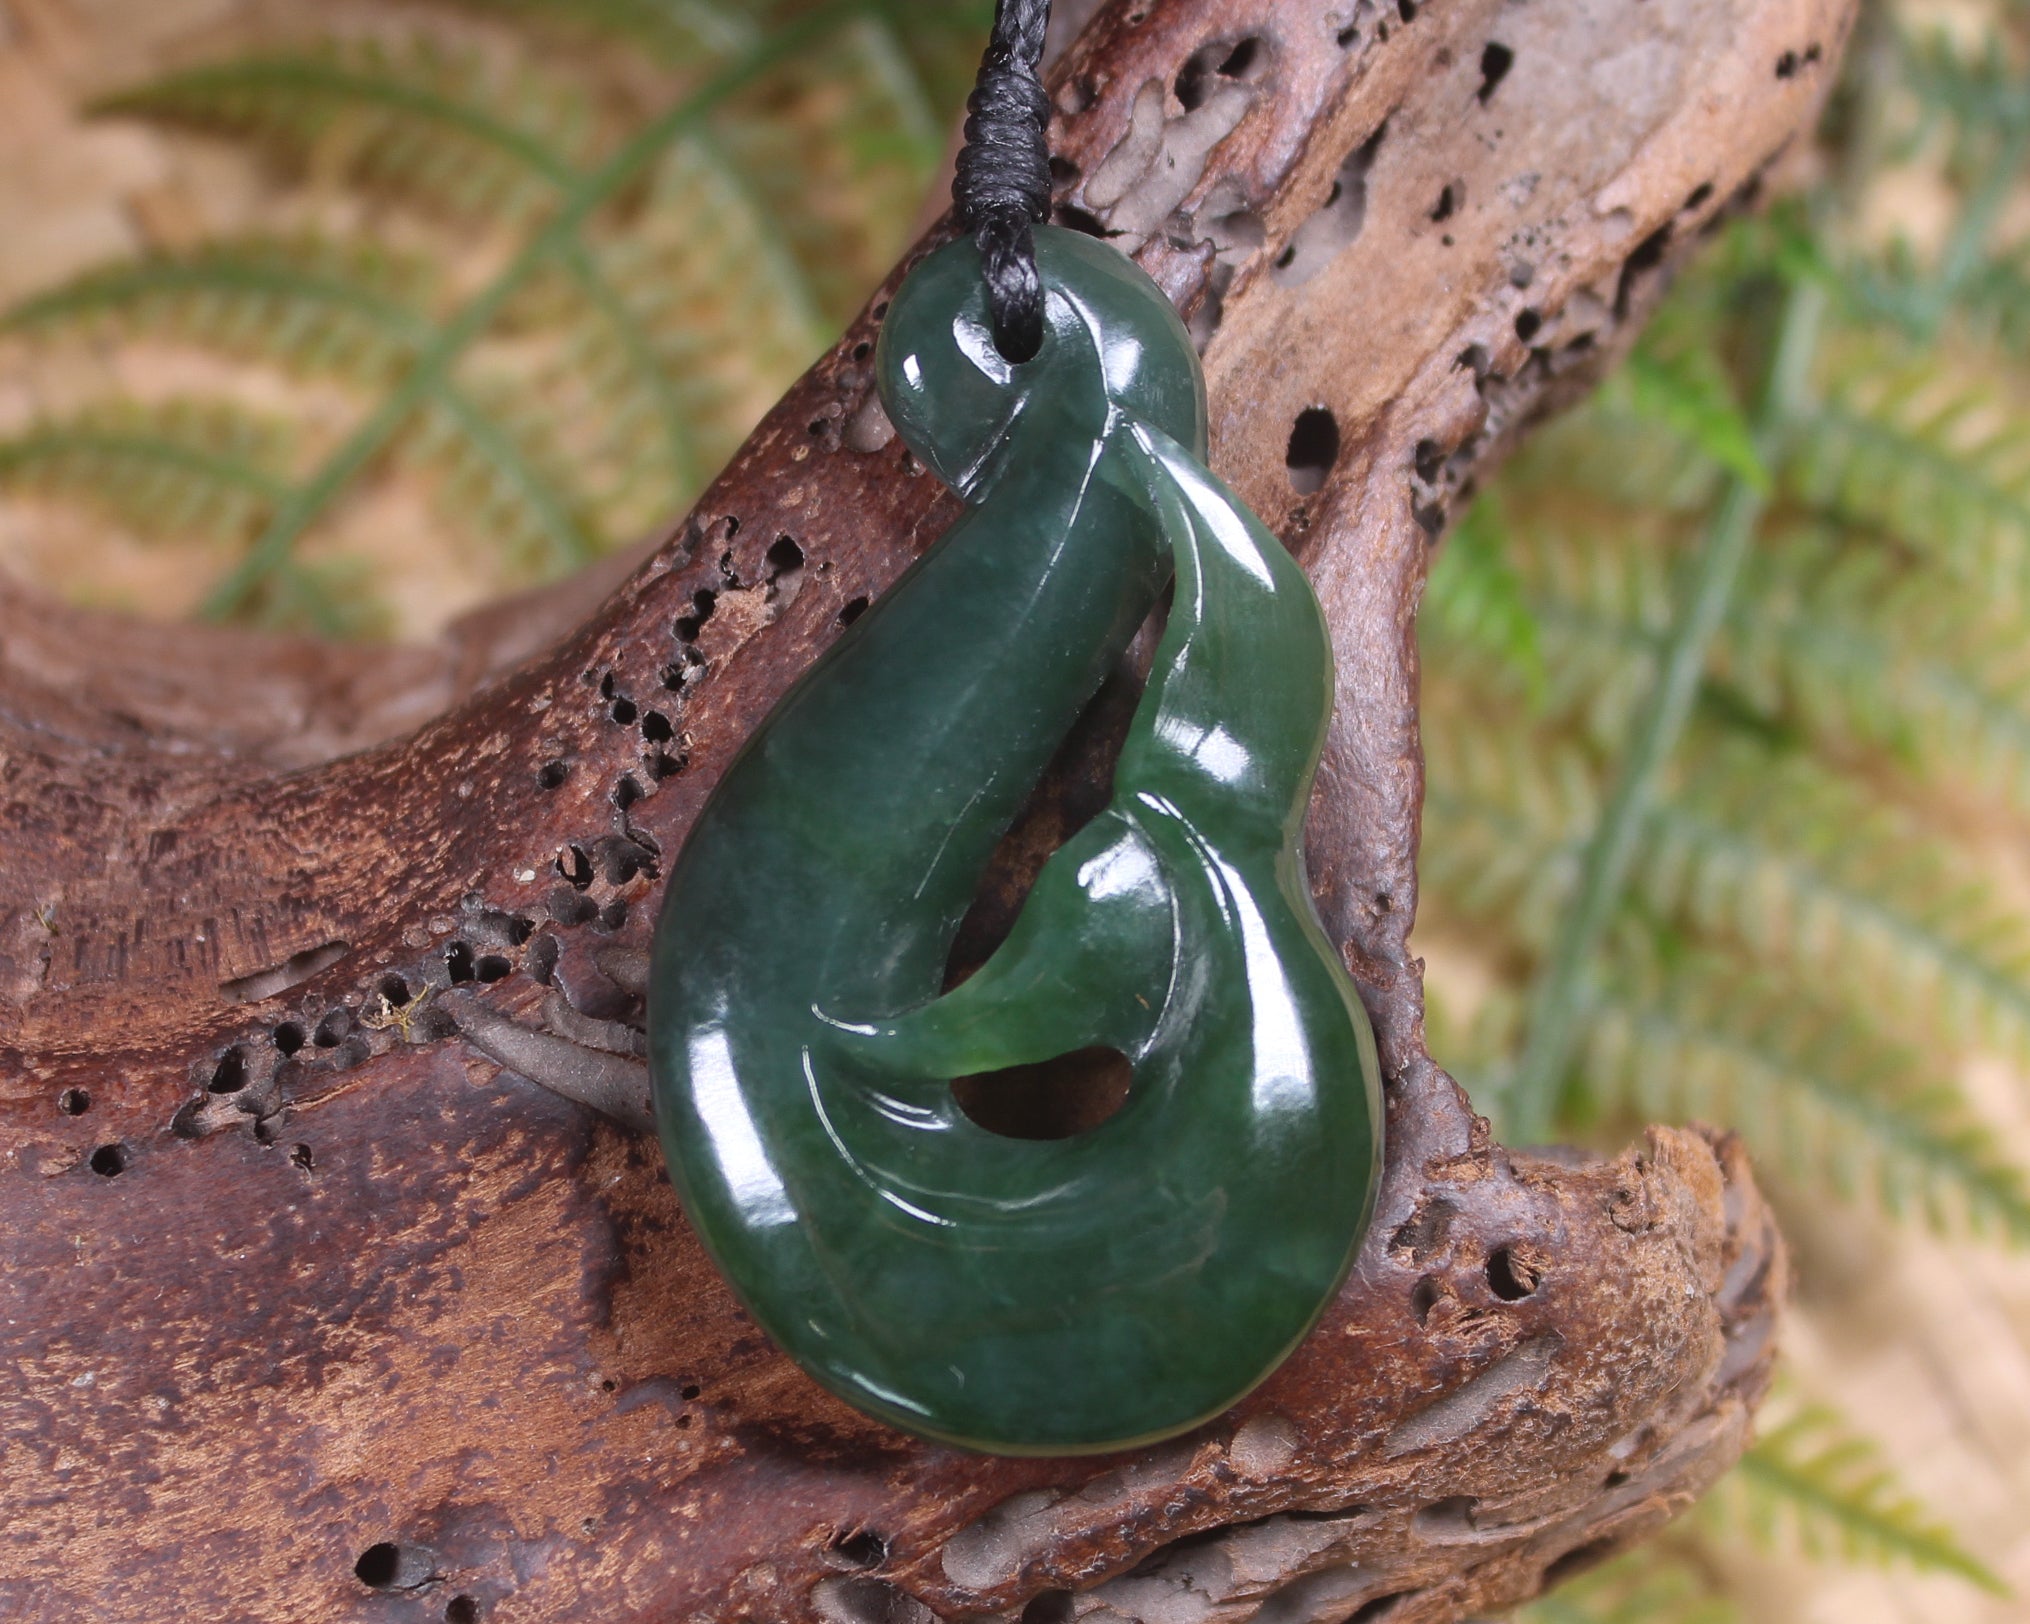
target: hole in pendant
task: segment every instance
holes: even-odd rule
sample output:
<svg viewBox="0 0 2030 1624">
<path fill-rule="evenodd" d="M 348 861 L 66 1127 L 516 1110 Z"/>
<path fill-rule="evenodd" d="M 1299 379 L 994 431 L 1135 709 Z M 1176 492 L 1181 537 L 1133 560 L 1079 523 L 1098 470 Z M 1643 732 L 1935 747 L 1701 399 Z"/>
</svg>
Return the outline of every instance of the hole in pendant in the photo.
<svg viewBox="0 0 2030 1624">
<path fill-rule="evenodd" d="M 1111 1047 L 1093 1046 L 1042 1061 L 956 1078 L 951 1087 L 961 1111 L 978 1126 L 1001 1137 L 1043 1141 L 1069 1138 L 1095 1129 L 1114 1116 L 1126 1102 L 1132 1082 L 1132 1067 L 1126 1056 Z"/>
</svg>

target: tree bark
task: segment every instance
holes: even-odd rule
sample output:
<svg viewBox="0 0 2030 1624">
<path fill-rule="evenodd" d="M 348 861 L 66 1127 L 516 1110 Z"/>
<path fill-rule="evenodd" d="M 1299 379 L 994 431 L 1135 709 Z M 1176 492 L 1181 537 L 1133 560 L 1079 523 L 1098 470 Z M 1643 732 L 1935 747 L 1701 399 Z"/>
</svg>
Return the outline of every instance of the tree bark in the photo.
<svg viewBox="0 0 2030 1624">
<path fill-rule="evenodd" d="M 1432 546 L 1471 485 L 1532 424 L 1588 387 L 1623 349 L 1675 264 L 1809 126 L 1849 25 L 1851 0 L 1114 0 L 1054 70 L 1060 218 L 1107 232 L 1173 295 L 1206 345 L 1216 466 L 1307 564 L 1334 626 L 1341 690 L 1309 829 L 1318 900 L 1374 1015 L 1388 1088 L 1388 1166 L 1372 1233 L 1345 1289 L 1285 1368 L 1221 1420 L 1171 1444 L 1104 1459 L 1007 1461 L 921 1444 L 865 1419 L 817 1389 L 758 1335 L 685 1228 L 652 1141 L 528 1079 L 635 1110 L 642 959 L 664 864 L 739 742 L 859 605 L 888 586 L 956 511 L 881 418 L 868 359 L 887 290 L 782 401 L 691 515 L 623 580 L 593 577 L 472 617 L 435 649 L 365 651 L 127 622 L 0 594 L 0 1227 L 0 1612 L 18 1619 L 885 1620 L 1438 1621 L 1497 1611 L 1662 1525 L 1733 1461 L 1767 1381 L 1785 1272 L 1781 1242 L 1731 1138 L 1665 1128 L 1613 1161 L 1503 1150 L 1425 1051 L 1412 925 L 1419 796 L 1414 615 Z M 1110 713 L 1106 699 L 1014 835 L 971 927 L 981 946 L 1004 924 L 1036 859 L 1093 801 Z"/>
</svg>

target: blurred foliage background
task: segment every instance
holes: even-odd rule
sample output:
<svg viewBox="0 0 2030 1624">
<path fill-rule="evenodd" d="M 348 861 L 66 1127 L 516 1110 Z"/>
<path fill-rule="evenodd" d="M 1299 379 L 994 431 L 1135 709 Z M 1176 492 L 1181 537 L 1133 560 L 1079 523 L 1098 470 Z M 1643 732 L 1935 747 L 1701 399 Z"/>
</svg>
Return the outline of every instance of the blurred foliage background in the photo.
<svg viewBox="0 0 2030 1624">
<path fill-rule="evenodd" d="M 11 422 L 0 398 L 0 487 L 13 501 L 1 546 L 18 567 L 80 595 L 153 613 L 194 613 L 338 635 L 421 634 L 478 598 L 552 577 L 647 535 L 680 511 L 891 265 L 942 155 L 991 14 L 990 0 L 441 0 L 441 4 L 192 6 L 215 15 L 81 101 L 95 130 L 176 140 L 127 235 L 140 251 L 85 259 L 81 272 L 37 284 L 0 316 L 9 365 L 35 378 Z M 6 0 L 23 21 L 106 37 L 111 18 L 161 32 L 160 9 L 95 0 Z"/>
<path fill-rule="evenodd" d="M 1824 130 L 1773 211 L 1724 230 L 1599 397 L 1532 443 L 1440 550 L 1424 613 L 1428 790 L 1420 945 L 1430 964 L 1433 1046 L 1510 1138 L 1620 1145 L 1648 1118 L 1719 1120 L 1744 1132 L 1785 1217 L 1801 1270 L 1784 1384 L 1749 1460 L 1655 1547 L 1582 1578 L 1528 1611 L 1537 1624 L 2022 1621 L 2030 1579 L 2030 471 L 2030 8 L 2020 0 L 1872 0 Z M 985 0 L 0 0 L 0 545 L 0 566 L 76 597 L 156 615 L 205 615 L 336 635 L 424 636 L 471 603 L 642 539 L 683 507 L 895 258 L 939 164 L 992 8 Z"/>
</svg>

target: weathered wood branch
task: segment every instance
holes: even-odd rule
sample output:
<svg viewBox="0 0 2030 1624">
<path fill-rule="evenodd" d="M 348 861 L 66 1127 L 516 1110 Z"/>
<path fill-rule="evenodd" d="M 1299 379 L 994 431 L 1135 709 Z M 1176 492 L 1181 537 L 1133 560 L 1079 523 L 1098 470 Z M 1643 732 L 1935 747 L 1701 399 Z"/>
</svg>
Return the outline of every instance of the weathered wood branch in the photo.
<svg viewBox="0 0 2030 1624">
<path fill-rule="evenodd" d="M 765 1345 L 698 1251 L 647 1141 L 505 1068 L 626 1103 L 656 876 L 734 748 L 790 680 L 953 514 L 871 405 L 868 358 L 881 298 L 790 393 L 688 520 L 625 581 L 574 585 L 469 622 L 441 648 L 385 654 L 116 622 L 7 591 L 0 603 L 0 1226 L 0 1610 L 15 1618 L 797 1620 L 1451 1620 L 1501 1609 L 1678 1512 L 1737 1454 L 1768 1373 L 1783 1251 L 1733 1142 L 1673 1129 L 1606 1163 L 1503 1151 L 1425 1052 L 1411 929 L 1419 793 L 1413 619 L 1430 548 L 1467 487 L 1531 424 L 1600 376 L 1680 258 L 1808 126 L 1849 22 L 1849 0 L 1339 0 L 1114 0 L 1055 71 L 1063 217 L 1112 232 L 1169 290 L 1206 340 L 1217 465 L 1312 569 L 1338 638 L 1342 693 L 1310 831 L 1319 896 L 1375 1015 L 1388 1080 L 1390 1152 L 1378 1219 L 1357 1271 L 1314 1335 L 1269 1384 L 1199 1434 L 1124 1458 L 1010 1463 L 913 1443 L 832 1401 Z M 1033 859 L 1090 800 L 1096 769 L 1075 751 L 1017 835 L 975 925 L 990 938 Z"/>
</svg>

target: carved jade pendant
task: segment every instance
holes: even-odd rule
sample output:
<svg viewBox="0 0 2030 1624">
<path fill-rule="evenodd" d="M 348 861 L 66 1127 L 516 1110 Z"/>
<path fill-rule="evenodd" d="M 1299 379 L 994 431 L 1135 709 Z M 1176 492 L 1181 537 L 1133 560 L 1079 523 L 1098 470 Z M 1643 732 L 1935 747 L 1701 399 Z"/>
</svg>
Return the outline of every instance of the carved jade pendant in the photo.
<svg viewBox="0 0 2030 1624">
<path fill-rule="evenodd" d="M 1381 1149 L 1378 1068 L 1368 1020 L 1312 906 L 1300 842 L 1304 812 L 1332 700 L 1331 656 L 1319 605 L 1288 553 L 1205 468 L 1205 401 L 1195 352 L 1165 297 L 1126 257 L 1083 235 L 1041 227 L 1035 241 L 1048 310 L 1041 352 L 1014 366 L 993 345 L 974 246 L 947 245 L 912 272 L 889 312 L 877 359 L 884 404 L 906 442 L 970 505 L 964 516 L 789 692 L 727 771 L 673 867 L 656 936 L 649 1014 L 657 1118 L 672 1177 L 692 1222 L 758 1322 L 811 1376 L 858 1407 L 914 1433 L 990 1452 L 1044 1454 L 1121 1449 L 1210 1419 L 1268 1375 L 1306 1331 L 1345 1274 L 1370 1211 Z M 1155 665 L 1116 768 L 1113 802 L 1050 858 L 1005 943 L 971 978 L 941 995 L 948 953 L 996 842 L 1174 572 L 1175 593 Z M 1049 1142 L 1000 1137 L 959 1110 L 952 1079 L 1108 1045 L 1133 1064 L 1127 1101 L 1095 1129 Z"/>
</svg>

